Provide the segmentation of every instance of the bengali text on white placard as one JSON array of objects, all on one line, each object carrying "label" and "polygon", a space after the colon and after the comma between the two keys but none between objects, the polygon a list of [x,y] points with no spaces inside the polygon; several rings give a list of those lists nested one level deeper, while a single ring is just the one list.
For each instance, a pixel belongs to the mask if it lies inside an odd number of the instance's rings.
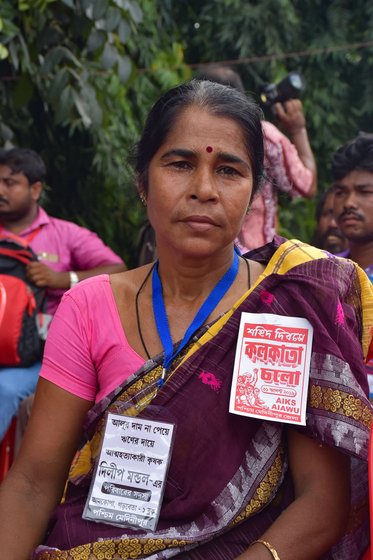
[{"label": "bengali text on white placard", "polygon": [[308,319],[268,314],[242,313],[236,352],[229,411],[236,414],[282,422],[302,425],[306,425],[306,411],[313,329]]},{"label": "bengali text on white placard", "polygon": [[158,520],[173,441],[174,424],[108,413],[105,432],[96,470],[84,510],[83,518],[120,526],[154,530]]}]

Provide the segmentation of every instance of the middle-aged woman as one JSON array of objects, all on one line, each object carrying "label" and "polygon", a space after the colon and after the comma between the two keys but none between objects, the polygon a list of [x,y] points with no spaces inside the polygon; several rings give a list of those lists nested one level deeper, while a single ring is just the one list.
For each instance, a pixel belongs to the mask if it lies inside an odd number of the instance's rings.
[{"label": "middle-aged woman", "polygon": [[[73,559],[179,558],[197,560],[274,560],[358,559],[368,542],[367,492],[367,445],[372,416],[363,361],[370,343],[369,327],[372,323],[371,290],[367,277],[353,263],[330,256],[303,243],[279,239],[243,258],[234,251],[234,241],[251,201],[260,184],[263,167],[263,144],[259,109],[240,92],[211,82],[193,81],[167,92],[151,109],[137,152],[136,169],[138,189],[156,234],[158,263],[115,275],[97,277],[81,283],[65,295],[50,329],[32,416],[18,458],[0,489],[0,547],[7,560],[27,560],[31,553],[36,560]],[[228,413],[231,381],[240,317],[242,311],[307,318],[314,330],[306,427],[300,427]],[[175,436],[158,523],[155,529],[124,528],[81,518],[101,443],[106,411],[175,424]],[[61,499],[69,469],[69,481],[61,505]]]}]

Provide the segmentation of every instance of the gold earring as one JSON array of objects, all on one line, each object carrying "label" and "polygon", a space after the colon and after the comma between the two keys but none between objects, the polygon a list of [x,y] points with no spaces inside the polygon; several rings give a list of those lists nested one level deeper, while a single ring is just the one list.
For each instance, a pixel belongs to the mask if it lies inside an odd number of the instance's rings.
[{"label": "gold earring", "polygon": [[147,205],[147,201],[146,196],[142,191],[139,195],[141,201],[144,207],[148,206]]}]

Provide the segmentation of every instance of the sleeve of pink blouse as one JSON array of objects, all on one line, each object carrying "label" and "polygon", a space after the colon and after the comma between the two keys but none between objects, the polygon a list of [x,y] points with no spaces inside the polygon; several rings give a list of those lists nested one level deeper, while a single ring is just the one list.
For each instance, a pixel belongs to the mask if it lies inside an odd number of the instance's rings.
[{"label": "sleeve of pink blouse", "polygon": [[[270,172],[274,177],[276,182],[276,186],[281,190],[288,192],[293,196],[303,196],[309,192],[312,187],[313,177],[312,172],[306,168],[299,156],[296,148],[288,138],[275,126],[267,121],[263,121],[262,125],[266,144],[266,155],[268,159],[268,164]],[[271,161],[271,154],[273,158],[276,152],[278,156],[277,161]]]},{"label": "sleeve of pink blouse", "polygon": [[79,300],[68,292],[64,295],[51,323],[46,342],[42,366],[40,373],[41,377],[48,380],[69,392],[77,396],[90,401],[94,401],[98,390],[97,377],[91,358],[90,345],[90,321],[86,305],[84,310],[79,308]]}]

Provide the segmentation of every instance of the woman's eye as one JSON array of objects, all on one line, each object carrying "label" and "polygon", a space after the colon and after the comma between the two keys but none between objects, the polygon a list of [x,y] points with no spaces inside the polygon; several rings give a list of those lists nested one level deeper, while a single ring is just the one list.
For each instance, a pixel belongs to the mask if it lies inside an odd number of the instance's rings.
[{"label": "woman's eye", "polygon": [[218,169],[218,173],[227,176],[233,176],[240,175],[238,171],[234,168],[227,166],[223,166],[225,167],[221,167]]},{"label": "woman's eye", "polygon": [[190,169],[191,166],[189,162],[185,161],[175,161],[170,163],[170,166],[181,170]]}]

